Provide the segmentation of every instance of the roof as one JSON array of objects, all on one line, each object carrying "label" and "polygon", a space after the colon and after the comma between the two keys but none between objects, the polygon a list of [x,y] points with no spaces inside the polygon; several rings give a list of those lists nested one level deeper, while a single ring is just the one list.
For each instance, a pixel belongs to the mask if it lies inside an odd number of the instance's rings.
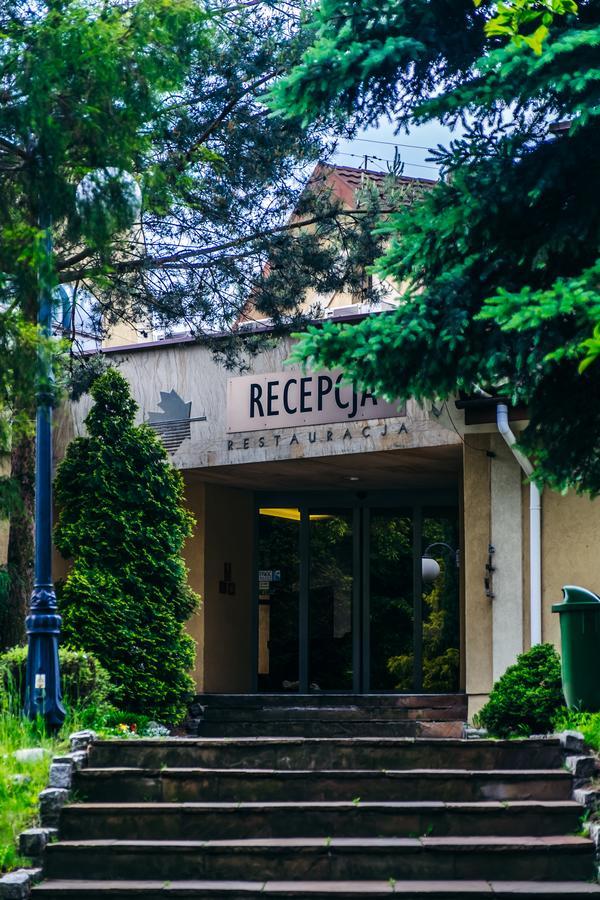
[{"label": "roof", "polygon": [[[362,168],[319,162],[308,181],[307,188],[309,188],[319,181],[328,185],[344,204],[350,207],[356,207],[356,192],[364,187],[366,182],[376,185],[383,185],[384,180],[390,177],[390,173]],[[427,187],[435,185],[435,180],[401,175],[396,177],[397,184],[416,185]]]}]

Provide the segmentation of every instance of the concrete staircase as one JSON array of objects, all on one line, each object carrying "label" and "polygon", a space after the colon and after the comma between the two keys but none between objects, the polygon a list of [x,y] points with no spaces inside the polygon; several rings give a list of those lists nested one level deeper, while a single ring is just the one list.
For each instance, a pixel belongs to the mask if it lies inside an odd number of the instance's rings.
[{"label": "concrete staircase", "polygon": [[[59,841],[47,847],[46,880],[33,890],[38,900],[181,896],[192,898],[281,898],[370,897],[397,894],[410,900],[442,898],[566,898],[600,896],[600,886],[592,883],[594,845],[579,834],[583,809],[572,800],[572,775],[566,768],[558,740],[466,741],[454,738],[402,737],[385,733],[385,720],[358,701],[354,718],[348,713],[334,715],[330,700],[312,698],[287,718],[273,701],[263,716],[204,719],[211,733],[221,721],[228,736],[95,743],[87,768],[76,774],[75,801],[62,810]],[[386,706],[412,712],[395,718],[419,731],[422,722],[411,714],[432,700],[414,698],[403,707]],[[321,736],[321,731],[333,732],[335,723],[344,725],[342,736]],[[293,734],[270,735],[286,723]],[[245,736],[247,722],[252,722],[253,736]],[[346,734],[353,722],[359,734]],[[301,723],[307,734],[295,736]],[[373,734],[362,734],[369,721]]]}]

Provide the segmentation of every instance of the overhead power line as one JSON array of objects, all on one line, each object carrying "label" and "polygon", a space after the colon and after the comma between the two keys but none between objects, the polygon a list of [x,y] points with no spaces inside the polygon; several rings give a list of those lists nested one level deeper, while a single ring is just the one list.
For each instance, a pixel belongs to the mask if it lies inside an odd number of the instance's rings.
[{"label": "overhead power line", "polygon": [[388,141],[364,138],[353,138],[348,140],[373,144],[377,144],[389,146],[424,150],[429,151],[432,147],[408,143],[404,143],[392,141]]},{"label": "overhead power line", "polygon": [[[346,156],[360,159],[364,161],[365,159],[392,164],[395,160],[380,157],[370,154],[357,154],[345,151],[335,151],[333,156]],[[404,165],[427,169],[438,172],[438,168],[432,165],[420,164],[402,160]]]}]

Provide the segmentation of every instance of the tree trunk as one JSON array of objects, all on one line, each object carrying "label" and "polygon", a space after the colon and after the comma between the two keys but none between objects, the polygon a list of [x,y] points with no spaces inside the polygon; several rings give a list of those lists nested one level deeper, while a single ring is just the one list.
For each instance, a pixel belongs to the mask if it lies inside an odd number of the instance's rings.
[{"label": "tree trunk", "polygon": [[33,583],[34,523],[35,461],[35,439],[32,434],[22,435],[13,445],[11,455],[11,476],[19,486],[22,503],[21,509],[13,511],[10,521],[7,561],[7,567],[9,578],[7,601],[5,608],[0,611],[0,649],[16,645],[23,642],[25,638],[25,617]]}]

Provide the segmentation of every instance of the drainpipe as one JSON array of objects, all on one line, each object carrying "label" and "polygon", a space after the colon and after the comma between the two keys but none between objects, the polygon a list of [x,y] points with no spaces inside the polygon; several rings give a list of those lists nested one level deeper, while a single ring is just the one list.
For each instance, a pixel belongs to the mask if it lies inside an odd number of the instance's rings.
[{"label": "drainpipe", "polygon": [[[529,506],[530,520],[530,633],[531,647],[542,642],[542,631],[541,572],[541,496],[540,491],[534,482],[530,480],[530,502]],[[516,438],[508,423],[508,408],[506,404],[501,403],[496,406],[496,419],[498,430],[526,475],[531,478],[533,471],[533,467],[529,459],[516,448]]]}]

